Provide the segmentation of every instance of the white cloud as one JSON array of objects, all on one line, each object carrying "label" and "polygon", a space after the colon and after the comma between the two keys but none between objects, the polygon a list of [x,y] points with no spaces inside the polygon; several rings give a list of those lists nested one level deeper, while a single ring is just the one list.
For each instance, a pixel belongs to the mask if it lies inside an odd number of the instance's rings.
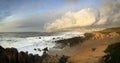
[{"label": "white cloud", "polygon": [[77,12],[68,12],[64,15],[60,18],[62,19],[58,19],[53,22],[46,25],[45,27],[47,31],[54,31],[66,28],[76,27],[85,26],[89,26],[95,22],[96,22],[98,15],[98,11],[96,9],[90,8],[86,8],[88,9],[83,9]]},{"label": "white cloud", "polygon": [[59,19],[57,19],[51,23],[47,24],[45,27],[46,31],[61,31],[66,29],[66,30],[71,28],[72,31],[72,29],[75,30],[72,28],[79,28],[77,29],[84,28],[88,28],[86,29],[91,28],[100,28],[115,27],[120,27],[120,0],[104,0],[100,10],[92,9],[94,8],[89,8],[83,9],[77,12],[68,12]]}]

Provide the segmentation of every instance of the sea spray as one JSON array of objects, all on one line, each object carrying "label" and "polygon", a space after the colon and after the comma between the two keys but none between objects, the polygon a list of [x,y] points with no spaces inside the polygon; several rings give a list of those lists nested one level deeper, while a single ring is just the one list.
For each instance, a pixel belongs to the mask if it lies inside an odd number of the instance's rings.
[{"label": "sea spray", "polygon": [[[22,37],[8,37],[9,36],[1,37],[0,40],[0,45],[4,47],[5,48],[9,47],[13,47],[17,48],[19,52],[22,51],[26,52],[27,50],[29,53],[42,55],[43,51],[38,51],[33,49],[36,48],[38,48],[42,50],[43,49],[46,47],[48,47],[49,50],[53,48],[55,45],[56,44],[55,41],[60,40],[66,39],[78,36],[83,36],[84,33],[78,32],[60,32],[62,33],[52,35],[50,36],[44,35],[46,36],[34,36],[34,32],[33,34],[32,32],[33,36],[29,37],[24,37],[26,36]],[[17,36],[17,34],[13,34],[16,35]],[[26,34],[27,36],[27,33]]]}]

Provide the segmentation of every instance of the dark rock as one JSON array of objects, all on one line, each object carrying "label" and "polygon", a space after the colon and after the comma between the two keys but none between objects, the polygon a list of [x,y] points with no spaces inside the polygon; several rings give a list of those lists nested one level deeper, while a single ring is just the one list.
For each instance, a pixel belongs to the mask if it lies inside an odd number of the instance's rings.
[{"label": "dark rock", "polygon": [[5,48],[6,54],[8,58],[9,63],[17,63],[18,61],[18,52],[16,48],[7,48],[6,49]]},{"label": "dark rock", "polygon": [[54,37],[53,40],[55,39]]},{"label": "dark rock", "polygon": [[85,33],[84,36],[85,36],[85,40],[91,39],[94,35],[95,34],[89,33]]},{"label": "dark rock", "polygon": [[91,48],[92,51],[96,51],[96,48]]},{"label": "dark rock", "polygon": [[34,60],[35,62],[33,63],[42,63],[42,57],[41,57],[37,54],[35,55],[34,56]]},{"label": "dark rock", "polygon": [[35,51],[38,49],[34,48]]},{"label": "dark rock", "polygon": [[66,63],[67,62],[69,57],[68,56],[64,56],[64,55],[60,58],[59,63]]},{"label": "dark rock", "polygon": [[0,46],[0,63],[9,63],[8,60],[8,58],[4,48]]},{"label": "dark rock", "polygon": [[38,38],[41,39],[41,37]]},{"label": "dark rock", "polygon": [[38,50],[39,51],[41,52],[41,49],[39,47]]},{"label": "dark rock", "polygon": [[39,54],[34,55],[32,54],[28,54],[28,52],[22,52],[24,51],[18,52],[16,48],[8,48],[4,49],[4,48],[0,46],[0,63],[63,63],[67,62],[68,57],[67,56],[63,56],[61,57],[57,55],[56,56],[50,55],[49,56],[46,52],[49,50],[46,48],[45,47],[44,52],[42,56],[37,55]]},{"label": "dark rock", "polygon": [[26,53],[21,51],[18,55],[18,63],[28,63],[28,59],[26,58],[28,58],[28,54],[26,54]]},{"label": "dark rock", "polygon": [[56,43],[61,44],[64,46],[70,46],[71,47],[78,44],[78,43],[82,43],[84,40],[84,38],[80,37],[72,37],[74,38],[65,39],[56,41]]},{"label": "dark rock", "polygon": [[28,63],[34,63],[34,55],[33,54],[29,54],[27,60],[28,58]]},{"label": "dark rock", "polygon": [[42,50],[44,51],[48,51],[48,47],[47,47]]}]

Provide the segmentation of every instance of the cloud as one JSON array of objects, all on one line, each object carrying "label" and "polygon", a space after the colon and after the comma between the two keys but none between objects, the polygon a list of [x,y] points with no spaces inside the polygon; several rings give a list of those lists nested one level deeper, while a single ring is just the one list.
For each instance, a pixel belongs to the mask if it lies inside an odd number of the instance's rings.
[{"label": "cloud", "polygon": [[[14,15],[15,14],[19,14],[19,12],[13,13],[15,12],[9,13],[8,13],[4,16],[0,16],[0,31],[15,31],[13,32],[18,31],[39,31],[43,30],[43,28],[47,31],[54,31],[69,30],[73,30],[82,29],[82,30],[95,28],[99,28],[116,27],[120,27],[120,0],[103,0],[103,3],[100,10],[93,8],[88,8],[82,9],[78,11],[77,10],[73,12],[70,12],[73,11],[71,8],[70,10],[72,11],[67,11],[69,10],[69,9],[65,7],[66,8],[62,8],[63,10],[60,8],[56,10],[41,14],[29,15],[30,16]],[[77,0],[64,0],[67,2],[75,2],[79,0]],[[24,14],[22,11],[20,14]],[[22,10],[24,11],[24,7]],[[64,13],[65,12],[67,13]]]},{"label": "cloud", "polygon": [[77,12],[68,12],[64,15],[60,18],[62,19],[58,19],[56,20],[52,23],[47,24],[45,27],[46,30],[49,31],[53,31],[60,30],[61,28],[61,30],[66,28],[79,27],[85,26],[89,26],[95,22],[96,22],[98,15],[98,11],[96,9],[90,8],[86,8],[88,9],[83,9]]},{"label": "cloud", "polygon": [[68,12],[59,19],[57,19],[51,23],[46,24],[45,26],[45,30],[48,31],[57,31],[68,30],[72,30],[76,29],[75,30],[83,28],[86,29],[97,28],[95,29],[99,28],[103,28],[114,27],[120,27],[120,0],[105,0],[105,2],[104,0],[100,10],[96,10],[95,8],[89,8],[83,9],[79,11],[75,12]]},{"label": "cloud", "polygon": [[104,24],[104,26],[111,27],[116,27],[120,26],[120,0],[108,0],[104,1],[104,2],[100,11],[101,12],[101,16],[99,22],[96,24],[102,25],[100,24]]},{"label": "cloud", "polygon": [[39,31],[37,32],[43,31],[44,24],[48,22],[52,21],[56,18],[59,17],[58,14],[53,14],[50,16],[49,17],[48,13],[47,13],[43,15],[41,14],[39,14],[35,15],[37,14],[33,15],[25,16],[16,15],[12,15],[4,17],[4,18],[0,23],[0,32],[22,32],[20,31],[24,32],[31,31],[37,31],[35,32]]},{"label": "cloud", "polygon": [[[23,31],[25,31],[23,32],[28,31],[40,31],[43,27],[42,26],[44,25],[45,21],[39,21],[37,18],[35,21],[35,18],[33,22],[33,20],[25,19],[18,19],[14,20],[4,23],[1,25],[0,26],[2,28],[1,31],[3,31],[7,32],[5,31],[10,32],[15,32],[20,31],[18,32]],[[29,20],[29,21],[28,22],[28,20]]]}]

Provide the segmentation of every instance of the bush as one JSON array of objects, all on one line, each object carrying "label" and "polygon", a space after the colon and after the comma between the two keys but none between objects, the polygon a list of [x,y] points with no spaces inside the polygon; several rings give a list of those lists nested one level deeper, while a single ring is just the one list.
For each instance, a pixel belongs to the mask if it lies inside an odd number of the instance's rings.
[{"label": "bush", "polygon": [[[106,50],[103,52],[107,53],[107,55],[103,57],[111,56],[107,59],[107,61],[104,62],[107,63],[120,63],[120,42],[118,43],[116,43],[108,46]],[[106,58],[104,59],[106,60]]]}]

